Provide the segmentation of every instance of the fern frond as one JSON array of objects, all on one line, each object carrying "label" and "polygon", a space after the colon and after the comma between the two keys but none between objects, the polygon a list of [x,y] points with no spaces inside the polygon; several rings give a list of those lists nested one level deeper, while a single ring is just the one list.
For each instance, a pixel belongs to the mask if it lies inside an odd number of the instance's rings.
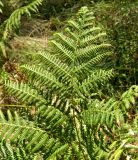
[{"label": "fern frond", "polygon": [[[45,131],[35,126],[32,122],[26,121],[19,117],[17,113],[15,111],[15,116],[12,115],[10,111],[8,111],[8,121],[2,112],[1,110],[0,113],[0,139],[2,140],[9,141],[10,139],[10,142],[14,143],[18,141],[21,142],[26,141],[25,146],[26,150],[30,151],[32,153],[38,152],[38,151],[42,150],[42,146],[45,151],[49,151],[49,148],[55,145],[56,143],[60,143],[58,141],[51,137],[51,139],[49,136]],[[48,145],[49,147],[48,149],[47,147]],[[66,147],[68,146],[66,145],[65,145]],[[12,117],[12,121],[11,119]]]},{"label": "fern frond", "polygon": [[[8,81],[4,83],[8,93],[18,98],[22,103],[31,104],[36,107],[35,116],[26,117],[26,119],[33,119],[35,123],[18,118],[20,116],[13,115],[9,110],[6,114],[7,120],[4,114],[0,111],[0,122],[1,140],[10,141],[11,145],[14,143],[18,149],[17,140],[19,144],[24,142],[25,151],[32,153],[30,154],[40,153],[43,159],[50,159],[48,160],[57,159],[94,159],[98,149],[105,149],[107,144],[106,140],[106,136],[112,134],[108,127],[113,125],[113,127],[119,118],[115,115],[119,113],[117,107],[114,111],[116,104],[109,106],[112,103],[94,102],[98,104],[89,103],[92,95],[98,92],[99,88],[112,77],[112,71],[108,68],[104,68],[103,64],[107,57],[111,55],[110,45],[106,41],[105,33],[100,30],[102,29],[96,26],[94,20],[93,13],[89,11],[87,7],[83,7],[76,16],[76,17],[68,22],[68,27],[64,32],[55,34],[50,43],[50,47],[45,51],[36,53],[34,62],[27,65],[23,65],[21,68],[28,78],[28,84],[21,83],[21,84]],[[94,132],[91,131],[93,127]]]},{"label": "fern frond", "polygon": [[36,12],[38,11],[37,7],[42,4],[42,1],[44,0],[33,0],[33,2],[32,2],[26,6],[20,7],[20,8],[15,10],[7,20],[6,23],[5,30],[3,34],[3,37],[5,40],[9,32],[13,30],[15,28],[19,27],[20,22],[21,18],[22,15],[26,14],[30,16],[32,14],[30,13],[31,11]]}]

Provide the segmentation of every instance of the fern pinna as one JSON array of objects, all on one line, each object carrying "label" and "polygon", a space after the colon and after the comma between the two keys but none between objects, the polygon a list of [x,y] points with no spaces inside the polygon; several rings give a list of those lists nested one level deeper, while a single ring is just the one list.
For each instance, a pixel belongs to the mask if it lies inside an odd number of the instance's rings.
[{"label": "fern pinna", "polygon": [[[102,32],[101,28],[96,26],[93,14],[87,7],[82,7],[74,19],[68,21],[68,27],[61,33],[56,33],[53,40],[50,41],[48,49],[39,52],[35,54],[36,60],[28,64],[21,66],[22,69],[26,74],[28,78],[28,82],[16,83],[6,80],[5,85],[6,90],[12,95],[18,98],[19,102],[31,106],[35,106],[35,114],[31,119],[26,113],[25,119],[19,117],[17,112],[13,113],[8,110],[6,118],[1,111],[0,119],[1,145],[1,155],[6,159],[9,155],[14,159],[39,159],[94,159],[98,150],[94,150],[96,146],[93,135],[90,134],[87,138],[88,131],[86,126],[87,122],[86,120],[82,118],[85,112],[83,112],[89,108],[89,105],[93,105],[91,102],[91,96],[98,92],[98,88],[101,88],[112,76],[112,71],[104,66],[104,63],[112,53],[111,52],[111,46],[106,39],[106,33]],[[115,119],[111,119],[111,126]],[[96,147],[102,149],[103,145]],[[113,109],[109,109],[108,113]],[[7,154],[4,150],[8,150]],[[98,143],[99,145],[99,139],[97,139]]]}]

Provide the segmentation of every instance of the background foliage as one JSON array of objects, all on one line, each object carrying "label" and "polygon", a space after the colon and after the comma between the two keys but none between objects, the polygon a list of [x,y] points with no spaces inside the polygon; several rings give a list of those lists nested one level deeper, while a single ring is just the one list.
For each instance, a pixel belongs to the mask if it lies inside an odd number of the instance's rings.
[{"label": "background foliage", "polygon": [[125,0],[127,1],[112,1],[114,2],[107,1],[103,1],[99,3],[95,3],[93,7],[96,16],[98,21],[99,21],[103,24],[107,31],[112,44],[113,44],[114,48],[114,66],[117,72],[116,78],[114,82],[114,83],[116,87],[120,87],[121,90],[124,90],[129,87],[133,84],[137,84],[138,69],[137,66],[137,59],[138,53],[137,55],[138,47],[137,49],[138,43],[138,36],[137,31],[138,25],[136,22],[138,19],[138,2],[136,1],[129,1]]}]

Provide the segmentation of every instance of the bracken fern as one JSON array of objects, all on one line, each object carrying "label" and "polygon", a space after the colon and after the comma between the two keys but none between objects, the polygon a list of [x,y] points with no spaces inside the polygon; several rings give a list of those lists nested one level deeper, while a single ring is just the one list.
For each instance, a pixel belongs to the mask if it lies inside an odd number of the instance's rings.
[{"label": "bracken fern", "polygon": [[26,14],[30,16],[31,16],[31,11],[36,12],[38,11],[38,6],[43,3],[41,2],[44,0],[33,0],[32,2],[25,6],[19,8],[14,11],[13,12],[8,19],[4,22],[5,24],[5,29],[3,35],[3,39],[6,39],[9,32],[10,32],[14,29],[19,27],[21,18],[22,15]]},{"label": "bracken fern", "polygon": [[[1,145],[0,149],[2,158],[7,160],[10,156],[13,159],[47,159],[51,160],[60,159],[70,160],[75,159],[108,159],[118,159],[115,157],[122,155],[122,147],[119,155],[117,147],[120,147],[120,141],[116,141],[115,135],[118,134],[117,126],[125,123],[129,107],[135,100],[135,93],[132,89],[124,94],[119,102],[114,99],[111,99],[107,102],[100,102],[98,99],[93,101],[92,96],[97,94],[99,88],[102,88],[113,75],[112,70],[108,69],[104,64],[111,54],[111,45],[107,43],[106,35],[101,28],[97,27],[96,26],[93,13],[89,11],[87,7],[82,7],[74,19],[68,21],[68,27],[61,33],[56,33],[53,40],[50,41],[48,49],[35,54],[36,59],[32,63],[21,66],[21,68],[28,78],[28,83],[22,82],[22,83],[5,80],[5,87],[8,93],[18,98],[20,102],[29,106],[34,106],[35,110],[33,115],[26,113],[22,119],[16,112],[7,111],[6,116],[1,112],[0,117],[0,128]],[[109,143],[107,143],[107,139],[110,139]],[[130,100],[127,95],[131,96]],[[116,148],[117,152],[113,152]]]},{"label": "bracken fern", "polygon": [[[38,10],[38,6],[41,5],[43,0],[31,0],[33,1],[25,6],[20,7],[16,9],[11,13],[10,17],[5,20],[0,26],[1,33],[0,42],[0,48],[2,53],[1,57],[3,57],[7,58],[7,55],[5,47],[5,43],[8,39],[9,38],[9,34],[13,32],[15,29],[19,28],[21,20],[21,17],[26,14],[26,15],[31,16],[31,12],[37,12]],[[1,0],[0,3],[0,11],[2,14],[2,8],[4,5],[4,4]]]}]

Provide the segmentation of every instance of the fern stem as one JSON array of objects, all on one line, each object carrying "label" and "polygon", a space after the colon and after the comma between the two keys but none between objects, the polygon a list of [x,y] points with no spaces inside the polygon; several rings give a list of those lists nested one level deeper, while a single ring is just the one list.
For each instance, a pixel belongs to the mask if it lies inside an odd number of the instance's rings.
[{"label": "fern stem", "polygon": [[82,148],[81,145],[81,140],[79,132],[77,125],[78,125],[75,119],[76,118],[75,113],[73,108],[73,119],[76,132],[77,135],[77,139],[79,143],[79,147],[82,151],[82,152],[84,159],[85,160],[87,160],[86,156],[85,158],[85,153],[84,153]]}]

